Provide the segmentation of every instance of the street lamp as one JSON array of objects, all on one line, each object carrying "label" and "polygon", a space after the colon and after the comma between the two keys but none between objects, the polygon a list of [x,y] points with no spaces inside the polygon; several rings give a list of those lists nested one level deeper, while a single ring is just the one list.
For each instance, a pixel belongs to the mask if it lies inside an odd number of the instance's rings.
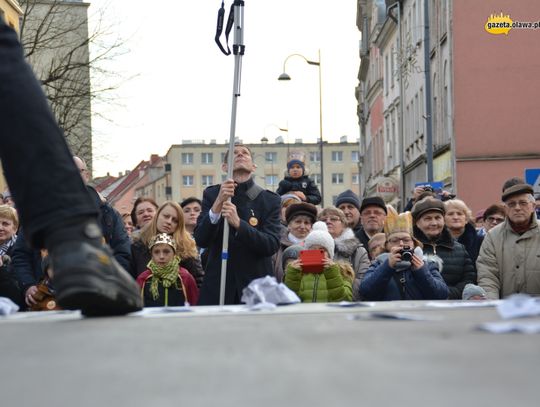
[{"label": "street lamp", "polygon": [[321,64],[321,54],[319,48],[318,53],[319,61],[313,61],[309,60],[304,56],[300,54],[292,54],[286,57],[283,64],[283,73],[277,79],[281,81],[287,81],[292,79],[286,72],[286,64],[289,58],[296,56],[300,57],[307,63],[318,67],[319,77],[319,128],[320,132],[319,137],[320,170],[321,195],[322,199],[322,204],[324,207],[324,180],[323,157],[323,137],[322,114],[322,87]]}]

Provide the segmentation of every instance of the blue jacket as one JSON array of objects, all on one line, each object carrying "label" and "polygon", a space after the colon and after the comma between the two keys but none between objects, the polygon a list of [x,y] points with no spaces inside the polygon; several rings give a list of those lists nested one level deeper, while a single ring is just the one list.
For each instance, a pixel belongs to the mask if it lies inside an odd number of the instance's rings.
[{"label": "blue jacket", "polygon": [[409,267],[403,271],[398,272],[389,266],[388,257],[388,253],[384,253],[376,258],[368,269],[360,286],[360,297],[365,300],[374,301],[381,301],[402,300],[402,294],[401,296],[402,288],[399,279],[404,278],[404,300],[427,300],[448,299],[448,288],[439,271],[439,266],[436,261],[424,259],[424,266],[416,271]]}]

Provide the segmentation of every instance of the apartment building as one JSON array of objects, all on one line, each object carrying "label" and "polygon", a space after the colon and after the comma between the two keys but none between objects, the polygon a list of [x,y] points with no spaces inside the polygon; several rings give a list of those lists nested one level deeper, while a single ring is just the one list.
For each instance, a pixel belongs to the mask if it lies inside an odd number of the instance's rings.
[{"label": "apartment building", "polygon": [[[538,4],[532,0],[510,3],[500,0],[489,2],[472,2],[464,0],[357,0],[357,27],[363,33],[360,48],[359,84],[356,90],[361,131],[360,144],[365,157],[361,174],[366,191],[374,191],[380,179],[389,177],[398,180],[402,202],[410,195],[416,183],[428,180],[428,163],[432,169],[433,181],[441,181],[445,188],[457,194],[476,211],[500,200],[500,188],[505,179],[515,176],[524,176],[525,169],[540,168],[540,146],[535,133],[540,117],[535,113],[537,104],[534,90],[539,88],[540,80],[535,71],[540,55],[534,52],[537,30],[513,29],[506,36],[487,33],[484,27],[490,15],[504,12],[519,21],[538,21]],[[432,156],[430,161],[427,148],[431,146]]]},{"label": "apartment building", "polygon": [[[324,205],[331,205],[339,194],[348,188],[360,194],[359,160],[358,142],[351,143],[344,138],[338,143],[323,143],[323,174],[321,178],[320,143],[303,143],[301,139],[289,144],[285,143],[278,137],[275,143],[268,143],[265,138],[256,144],[247,144],[252,151],[257,168],[255,172],[256,182],[264,188],[275,191],[281,179],[285,176],[288,157],[299,154],[303,155],[306,165],[306,171],[321,189],[321,182],[324,181]],[[135,196],[151,196],[160,203],[168,199],[179,201],[191,196],[202,198],[205,187],[222,182],[226,176],[222,169],[223,157],[228,148],[228,143],[219,144],[214,141],[207,144],[203,141],[185,141],[181,144],[171,146],[166,155],[162,176],[136,189]]]}]

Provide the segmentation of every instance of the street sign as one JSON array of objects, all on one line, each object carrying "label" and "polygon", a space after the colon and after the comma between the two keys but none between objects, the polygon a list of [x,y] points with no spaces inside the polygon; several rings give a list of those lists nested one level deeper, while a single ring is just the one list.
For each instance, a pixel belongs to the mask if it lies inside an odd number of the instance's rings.
[{"label": "street sign", "polygon": [[445,184],[441,181],[437,181],[439,182],[419,182],[415,183],[415,187],[423,186],[421,187],[427,186],[431,186],[433,190],[435,193],[439,193],[442,192],[444,185]]},{"label": "street sign", "polygon": [[525,179],[528,184],[532,185],[534,190],[535,194],[540,193],[540,168],[536,168],[534,169],[525,169]]}]

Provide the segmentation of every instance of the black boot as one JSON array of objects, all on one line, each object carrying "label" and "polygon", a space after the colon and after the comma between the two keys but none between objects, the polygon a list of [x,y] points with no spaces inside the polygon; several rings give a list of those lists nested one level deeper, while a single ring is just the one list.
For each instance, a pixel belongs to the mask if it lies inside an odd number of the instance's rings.
[{"label": "black boot", "polygon": [[100,229],[94,220],[75,221],[62,225],[47,234],[46,243],[51,261],[54,285],[58,304],[64,309],[80,309],[83,315],[92,316],[121,315],[141,309],[143,305],[139,287],[133,279],[120,265],[114,258],[111,250],[106,244],[102,243],[103,239]]}]

